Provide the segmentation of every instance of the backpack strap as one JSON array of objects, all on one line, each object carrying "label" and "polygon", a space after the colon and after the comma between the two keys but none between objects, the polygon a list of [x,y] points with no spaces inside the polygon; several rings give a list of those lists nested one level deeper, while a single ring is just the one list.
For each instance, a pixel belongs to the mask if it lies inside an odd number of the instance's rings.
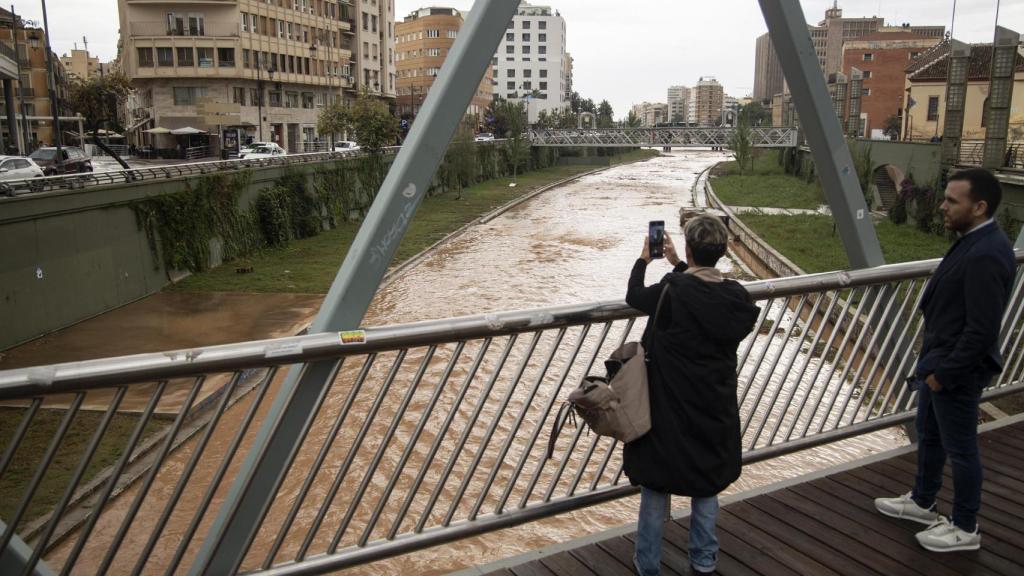
[{"label": "backpack strap", "polygon": [[651,330],[650,345],[644,347],[645,357],[646,362],[650,362],[650,357],[654,347],[657,331],[657,322],[660,317],[661,310],[666,296],[670,290],[670,285],[666,282],[659,297],[658,303],[654,315],[649,318],[649,322],[651,323]]},{"label": "backpack strap", "polygon": [[572,416],[575,424],[573,405],[570,401],[564,402],[556,415],[549,438],[545,460],[550,459],[553,455],[553,453],[557,439],[567,420]]}]

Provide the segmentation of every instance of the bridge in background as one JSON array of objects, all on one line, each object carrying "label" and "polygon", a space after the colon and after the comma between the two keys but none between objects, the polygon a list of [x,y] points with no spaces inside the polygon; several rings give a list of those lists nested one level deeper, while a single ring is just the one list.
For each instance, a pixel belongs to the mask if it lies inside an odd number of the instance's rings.
[{"label": "bridge in background", "polygon": [[[532,145],[540,147],[666,147],[675,148],[698,147],[728,147],[737,128],[730,127],[663,127],[659,128],[588,129],[534,129],[529,132],[529,138]],[[797,137],[798,129],[793,127],[757,127],[750,130],[751,145],[755,147],[768,148],[795,147],[798,141]]]}]

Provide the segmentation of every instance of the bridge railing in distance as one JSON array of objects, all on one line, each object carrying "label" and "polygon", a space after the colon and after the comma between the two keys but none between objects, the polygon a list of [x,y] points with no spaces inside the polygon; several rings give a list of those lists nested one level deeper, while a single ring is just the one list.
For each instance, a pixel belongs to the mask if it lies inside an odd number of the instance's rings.
[{"label": "bridge railing in distance", "polygon": [[[639,147],[643,146],[666,147],[727,147],[736,129],[729,127],[660,127],[653,128],[575,129],[551,129],[535,128],[530,130],[529,135],[532,146],[574,147],[579,146],[612,147]],[[752,147],[795,147],[798,143],[798,129],[794,127],[753,127],[750,134]]]},{"label": "bridge railing in distance", "polygon": [[[635,493],[622,472],[621,451],[613,440],[569,426],[555,442],[553,457],[545,458],[552,423],[562,402],[585,374],[603,372],[602,361],[621,342],[640,337],[645,319],[621,301],[604,302],[419,322],[350,332],[321,334],[45,366],[0,372],[0,400],[6,407],[8,437],[0,438],[0,517],[7,526],[0,547],[17,535],[54,569],[66,573],[173,573],[189,566],[221,503],[235,467],[246,457],[259,421],[287,367],[326,358],[339,360],[331,386],[324,391],[293,465],[246,555],[243,570],[269,574],[313,574],[360,564],[574,510]],[[737,392],[746,464],[904,424],[914,417],[914,394],[903,382],[913,367],[924,324],[916,306],[938,259],[869,269],[751,282],[745,285],[761,309],[754,333],[740,345]],[[1006,369],[982,395],[986,400],[1024,391],[1024,266],[1019,266],[1000,341]],[[93,425],[81,431],[74,422],[86,416]]]}]

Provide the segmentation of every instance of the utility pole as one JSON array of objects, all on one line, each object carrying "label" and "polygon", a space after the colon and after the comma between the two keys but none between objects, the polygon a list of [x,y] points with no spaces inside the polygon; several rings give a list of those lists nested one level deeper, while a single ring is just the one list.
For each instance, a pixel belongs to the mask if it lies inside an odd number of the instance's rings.
[{"label": "utility pole", "polygon": [[63,160],[62,145],[62,136],[59,121],[59,113],[57,97],[57,88],[49,36],[48,19],[45,0],[41,0],[44,23],[44,36],[45,52],[49,81],[51,110],[54,126],[54,143],[57,149],[57,161],[59,167]]},{"label": "utility pole", "polygon": [[12,23],[12,33],[14,44],[18,77],[18,94],[17,94],[22,121],[21,122],[22,140],[19,152],[23,155],[27,155],[31,152],[29,138],[29,127],[27,119],[26,106],[24,99],[24,86],[21,74],[21,62],[18,35],[18,18],[14,10],[14,4],[11,5]]}]

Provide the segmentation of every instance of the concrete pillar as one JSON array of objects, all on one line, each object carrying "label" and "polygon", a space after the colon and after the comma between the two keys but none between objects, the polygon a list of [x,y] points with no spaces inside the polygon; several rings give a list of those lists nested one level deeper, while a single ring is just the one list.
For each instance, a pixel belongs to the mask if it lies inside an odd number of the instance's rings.
[{"label": "concrete pillar", "polygon": [[3,79],[3,88],[6,105],[6,117],[12,144],[17,147],[19,154],[26,155],[24,144],[21,140],[15,105],[14,87],[12,79]]}]

